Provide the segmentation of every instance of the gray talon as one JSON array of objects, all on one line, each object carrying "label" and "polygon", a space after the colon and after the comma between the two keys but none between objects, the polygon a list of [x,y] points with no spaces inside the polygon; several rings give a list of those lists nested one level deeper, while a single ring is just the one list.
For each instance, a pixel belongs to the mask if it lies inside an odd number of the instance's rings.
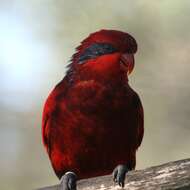
[{"label": "gray talon", "polygon": [[59,190],[76,190],[76,185],[77,177],[75,173],[73,172],[67,172],[62,176],[61,181],[61,189]]},{"label": "gray talon", "polygon": [[118,184],[119,186],[124,187],[125,177],[126,174],[129,170],[126,165],[119,165],[114,169],[113,174],[113,178],[114,182]]}]

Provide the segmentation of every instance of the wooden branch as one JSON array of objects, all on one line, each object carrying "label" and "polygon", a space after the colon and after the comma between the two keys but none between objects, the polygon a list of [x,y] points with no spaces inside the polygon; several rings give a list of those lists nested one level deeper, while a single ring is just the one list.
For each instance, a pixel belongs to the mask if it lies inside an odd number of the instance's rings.
[{"label": "wooden branch", "polygon": [[[143,170],[138,170],[129,172],[126,176],[125,186],[124,189],[131,190],[190,190],[190,159],[184,159],[186,160],[181,160],[173,162],[171,162],[158,166],[151,167]],[[118,185],[114,184],[111,175],[107,176],[104,176],[93,178],[86,179],[78,181],[77,184],[77,189],[80,190],[102,190],[121,189]],[[61,190],[59,184],[54,186],[41,188],[37,190]]]}]

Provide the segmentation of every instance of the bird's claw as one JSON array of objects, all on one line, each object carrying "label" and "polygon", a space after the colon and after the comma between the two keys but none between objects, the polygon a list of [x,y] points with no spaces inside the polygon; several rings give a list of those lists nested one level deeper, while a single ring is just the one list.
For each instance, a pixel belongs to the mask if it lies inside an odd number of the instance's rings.
[{"label": "bird's claw", "polygon": [[77,177],[75,173],[73,172],[68,172],[64,174],[61,179],[61,187],[60,185],[61,189],[59,190],[76,190],[76,185]]},{"label": "bird's claw", "polygon": [[119,165],[114,169],[113,174],[113,181],[119,185],[119,186],[124,187],[125,177],[126,174],[129,170],[126,165]]}]

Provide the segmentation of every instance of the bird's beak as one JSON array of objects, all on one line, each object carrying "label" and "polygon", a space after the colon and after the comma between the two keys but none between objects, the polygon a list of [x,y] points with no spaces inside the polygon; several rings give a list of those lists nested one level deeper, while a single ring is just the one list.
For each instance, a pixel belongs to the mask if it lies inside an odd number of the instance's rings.
[{"label": "bird's beak", "polygon": [[132,54],[125,53],[121,55],[120,62],[122,68],[127,71],[128,76],[132,71],[134,67],[134,55]]}]

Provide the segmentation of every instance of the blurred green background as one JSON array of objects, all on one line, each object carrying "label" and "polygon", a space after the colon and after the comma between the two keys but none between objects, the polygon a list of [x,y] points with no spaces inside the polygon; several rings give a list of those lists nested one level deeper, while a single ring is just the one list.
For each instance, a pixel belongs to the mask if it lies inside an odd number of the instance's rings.
[{"label": "blurred green background", "polygon": [[190,49],[190,0],[137,0],[133,1],[125,0],[87,0],[4,0],[0,0],[0,7],[0,109],[0,189],[32,189],[46,185],[58,183],[41,142],[41,119],[43,104],[50,91],[63,77],[65,73],[65,67],[79,42],[93,32],[102,28],[122,30],[131,33],[137,40],[139,47],[136,57],[136,66],[130,77],[130,84],[140,95],[145,109],[145,134],[143,142],[137,156],[137,169],[159,164],[173,160],[190,157]]}]

